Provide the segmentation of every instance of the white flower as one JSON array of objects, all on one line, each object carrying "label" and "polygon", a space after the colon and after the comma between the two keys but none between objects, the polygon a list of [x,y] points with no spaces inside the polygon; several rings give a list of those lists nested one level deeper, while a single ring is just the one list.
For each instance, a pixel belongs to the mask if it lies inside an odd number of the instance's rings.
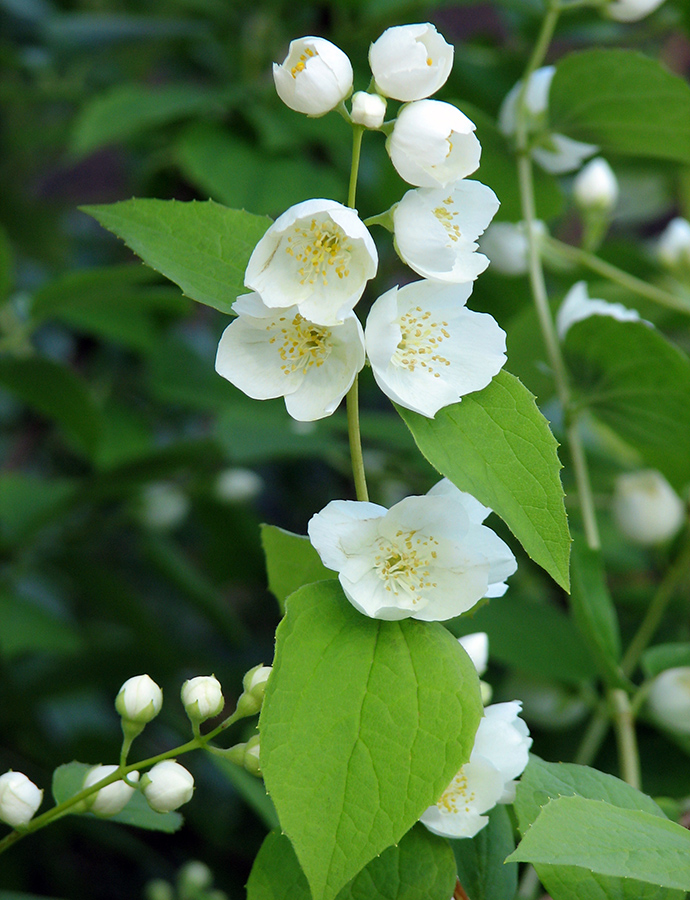
[{"label": "white flower", "polygon": [[216,371],[250,397],[260,400],[283,396],[289,414],[298,421],[312,421],[332,414],[352,385],[355,377],[364,365],[364,340],[361,326],[355,314],[349,311],[341,323],[328,326],[318,325],[303,317],[296,306],[285,309],[269,309],[255,293],[241,296],[232,307],[239,315],[225,330],[219,343],[216,360]]},{"label": "white flower", "polygon": [[655,721],[666,729],[684,734],[690,734],[690,667],[685,666],[668,669],[659,674],[652,683],[647,698],[648,708]]},{"label": "white flower", "polygon": [[488,817],[482,815],[498,803],[512,803],[515,797],[515,779],[521,774],[528,762],[528,752],[532,743],[527,726],[519,717],[521,706],[519,700],[487,707],[478,728],[469,762],[462,767],[435,805],[426,810],[420,821],[433,833],[452,838],[472,837],[488,823]]},{"label": "white flower", "polygon": [[[529,257],[529,247],[527,231],[525,222],[512,223],[506,222],[498,222],[490,225],[479,241],[479,246],[482,252],[489,258],[492,270],[507,276],[519,276],[528,273]],[[535,220],[532,225],[538,241],[548,234],[545,224],[539,220]]]},{"label": "white flower", "polygon": [[264,482],[260,475],[252,470],[240,467],[233,467],[224,470],[218,474],[214,488],[214,492],[217,499],[223,502],[234,504],[244,503],[252,500],[258,496],[264,488]]},{"label": "white flower", "polygon": [[458,641],[470,658],[479,676],[485,673],[488,663],[488,656],[489,648],[488,635],[484,632],[478,632],[469,634],[459,637]]},{"label": "white flower", "polygon": [[42,802],[43,790],[39,789],[27,776],[20,772],[10,770],[0,777],[0,820],[15,829],[26,827]]},{"label": "white flower", "polygon": [[488,225],[498,209],[500,204],[493,191],[482,183],[469,180],[462,180],[447,189],[423,188],[408,191],[394,209],[393,216],[396,249],[402,260],[422,277],[438,281],[458,283],[473,281],[489,265],[489,260],[477,251],[478,245],[475,241]]},{"label": "white flower", "polygon": [[357,91],[352,98],[352,106],[351,115],[352,121],[356,124],[362,125],[370,129],[378,129],[383,124],[385,116],[387,104],[384,98],[378,94],[373,94],[362,91]]},{"label": "white flower", "polygon": [[690,222],[684,218],[676,217],[670,221],[660,236],[657,245],[657,254],[661,263],[671,269],[685,269],[690,272]]},{"label": "white flower", "polygon": [[353,78],[352,64],[346,54],[330,41],[319,37],[309,36],[290,42],[288,53],[282,65],[273,64],[273,75],[277,93],[286,105],[296,111],[312,116],[321,116],[333,109],[351,93]]},{"label": "white flower", "polygon": [[389,27],[370,47],[369,60],[378,91],[384,95],[402,101],[413,101],[429,97],[445,84],[452,68],[454,50],[430,23]]},{"label": "white flower", "polygon": [[396,120],[393,131],[386,144],[392,163],[402,178],[410,184],[422,187],[444,187],[472,173],[478,168],[481,152],[480,143],[474,134],[475,126],[460,110],[450,104],[432,100],[420,100],[403,107]]},{"label": "white flower", "polygon": [[655,470],[643,470],[621,475],[616,479],[613,503],[613,513],[617,524],[622,533],[633,542],[645,546],[651,546],[662,543],[670,539],[678,532],[686,517],[686,510],[682,501],[661,473]]},{"label": "white flower", "polygon": [[[122,811],[134,794],[135,788],[121,779],[106,786],[88,798],[86,802],[90,811],[98,816],[107,817],[113,816]],[[83,788],[92,787],[117,771],[118,765],[97,765],[89,770],[83,782]],[[127,773],[127,779],[131,782],[138,782],[140,774],[136,771]]]},{"label": "white flower", "polygon": [[621,321],[640,321],[639,312],[629,309],[618,303],[612,303],[599,299],[590,299],[587,292],[587,285],[583,280],[573,285],[564,298],[556,316],[556,325],[559,337],[562,341],[572,325],[593,315],[608,316]]},{"label": "white flower", "polygon": [[410,617],[426,621],[447,620],[467,611],[486,595],[491,585],[502,581],[516,570],[515,559],[507,546],[489,528],[472,523],[460,491],[408,497],[388,510],[374,503],[336,500],[330,503],[310,520],[308,527],[310,540],[326,566],[338,572],[340,584],[353,606],[367,616],[385,620],[397,620]]},{"label": "white flower", "polygon": [[190,501],[187,495],[178,486],[170,482],[163,481],[151,483],[145,486],[141,494],[139,511],[139,516],[144,525],[154,530],[163,531],[169,531],[182,523],[188,514],[190,507]]},{"label": "white flower", "polygon": [[573,195],[576,203],[581,209],[608,212],[616,205],[619,193],[618,182],[614,173],[607,161],[601,157],[597,157],[586,164],[576,176],[573,183]]},{"label": "white flower", "polygon": [[154,765],[142,780],[143,791],[149,805],[157,812],[169,812],[188,802],[192,797],[194,789],[194,779],[190,772],[173,760],[165,760]]},{"label": "white flower", "polygon": [[613,0],[603,10],[608,17],[621,22],[631,22],[640,20],[648,15],[658,8],[665,0]]},{"label": "white flower", "polygon": [[339,324],[351,312],[364,290],[367,281],[376,274],[378,258],[373,239],[355,211],[335,201],[324,199],[311,199],[291,207],[274,222],[257,244],[250,258],[245,275],[245,286],[260,294],[264,304],[272,309],[299,306],[300,315],[312,322],[323,325]]},{"label": "white flower", "polygon": [[218,715],[224,707],[224,700],[221,685],[214,675],[209,676],[197,676],[184,682],[181,689],[181,700],[190,719],[194,722],[200,722]]},{"label": "white flower", "polygon": [[[577,141],[557,133],[546,133],[540,145],[532,148],[532,157],[547,171],[557,174],[575,170],[581,166],[583,160],[597,151],[597,146]],[[547,66],[536,70],[531,75],[527,84],[524,100],[528,131],[531,135],[546,132],[548,99],[551,83],[556,70],[554,66]],[[499,129],[507,136],[515,135],[517,127],[517,109],[523,82],[519,81],[506,96],[499,111],[498,121]]]},{"label": "white flower", "polygon": [[139,724],[145,724],[152,720],[159,713],[162,706],[163,695],[161,689],[147,674],[131,677],[122,685],[115,701],[116,710],[123,719]]},{"label": "white flower", "polygon": [[418,281],[399,288],[394,287],[376,300],[369,313],[365,333],[366,348],[376,382],[392,401],[423,415],[433,417],[440,408],[458,402],[463,395],[485,388],[505,363],[505,334],[491,315],[467,310],[464,305],[472,290],[472,283],[449,285],[428,281]]}]

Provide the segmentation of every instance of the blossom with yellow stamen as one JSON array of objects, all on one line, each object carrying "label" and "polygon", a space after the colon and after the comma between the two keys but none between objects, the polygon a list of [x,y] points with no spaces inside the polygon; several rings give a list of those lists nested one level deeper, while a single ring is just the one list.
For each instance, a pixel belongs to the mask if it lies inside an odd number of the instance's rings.
[{"label": "blossom with yellow stamen", "polygon": [[308,36],[290,42],[287,56],[282,65],[273,64],[273,75],[277,93],[286,105],[296,111],[315,117],[323,115],[334,108],[351,93],[353,81],[353,70],[349,59],[343,51],[330,41],[319,37]]},{"label": "blossom with yellow stamen", "polygon": [[312,199],[291,207],[272,224],[253,250],[245,274],[245,286],[260,294],[264,305],[273,309],[298,306],[301,315],[313,323],[328,326],[341,323],[352,310],[364,291],[366,282],[376,274],[378,257],[373,239],[355,210],[329,199]]}]

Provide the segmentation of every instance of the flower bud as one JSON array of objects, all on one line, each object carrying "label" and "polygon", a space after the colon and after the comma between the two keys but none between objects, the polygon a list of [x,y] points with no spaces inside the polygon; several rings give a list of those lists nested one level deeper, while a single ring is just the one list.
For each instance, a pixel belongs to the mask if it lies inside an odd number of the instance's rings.
[{"label": "flower bud", "polygon": [[633,542],[645,546],[650,546],[665,542],[674,536],[683,524],[686,511],[682,501],[660,472],[653,470],[644,470],[619,476],[616,481],[613,502],[613,513],[617,524],[622,533]]},{"label": "flower bud", "polygon": [[252,500],[260,494],[264,487],[263,479],[252,470],[239,467],[226,469],[219,474],[215,483],[215,496],[219,501],[232,504],[244,503]]},{"label": "flower bud", "polygon": [[477,671],[478,675],[482,675],[486,670],[488,662],[489,644],[488,635],[482,631],[461,636],[458,641],[472,661]]},{"label": "flower bud", "polygon": [[154,879],[145,884],[145,900],[175,900],[176,895],[171,884],[162,879]]},{"label": "flower bud", "polygon": [[179,870],[178,877],[178,883],[181,890],[184,894],[191,894],[195,896],[200,892],[205,892],[210,888],[213,882],[213,874],[206,864],[197,860],[192,860],[187,863]]},{"label": "flower bud", "polygon": [[189,497],[175,484],[168,482],[155,482],[146,486],[142,492],[140,500],[139,517],[143,524],[154,531],[170,531],[182,523],[188,514],[190,507]]},{"label": "flower bud", "polygon": [[243,684],[244,692],[240,697],[237,704],[237,710],[245,716],[250,716],[259,712],[262,705],[267,681],[272,671],[272,667],[261,664],[249,670],[245,675],[243,679]]},{"label": "flower bud", "polygon": [[[480,238],[479,242],[481,251],[489,258],[492,271],[507,276],[519,276],[524,275],[528,272],[529,256],[529,247],[526,227],[525,223],[496,222],[491,224]],[[532,225],[538,240],[547,235],[547,228],[541,220],[535,220]]]},{"label": "flower bud", "polygon": [[652,683],[647,698],[648,708],[652,716],[657,723],[668,730],[690,735],[690,667],[686,666],[668,669],[660,673]]},{"label": "flower bud", "polygon": [[[87,809],[98,816],[105,817],[113,816],[122,811],[134,794],[135,788],[122,779],[108,785],[86,799]],[[83,783],[83,788],[89,788],[113,774],[119,767],[115,765],[97,765],[88,771]],[[138,782],[139,774],[136,770],[127,774],[127,779],[131,782]]]},{"label": "flower bud", "polygon": [[378,91],[385,96],[404,101],[413,101],[429,97],[445,84],[452,69],[454,50],[429,22],[388,28],[370,47],[369,61]]},{"label": "flower bud", "polygon": [[211,676],[198,676],[184,682],[181,691],[181,698],[187,714],[191,721],[197,723],[202,722],[219,714],[224,707],[224,700],[220,683],[212,674]]},{"label": "flower bud", "polygon": [[15,829],[19,829],[27,826],[40,805],[43,797],[43,790],[39,789],[24,773],[9,770],[0,777],[0,820]]},{"label": "flower bud", "polygon": [[163,697],[161,689],[147,674],[133,676],[123,684],[116,698],[115,703],[116,710],[124,720],[140,725],[144,725],[153,719],[161,710]]},{"label": "flower bud", "polygon": [[156,764],[143,777],[141,782],[144,794],[148,803],[155,811],[163,813],[172,811],[189,801],[192,797],[194,789],[194,779],[189,771],[173,760],[165,760]]},{"label": "flower bud", "polygon": [[585,165],[574,179],[573,188],[573,194],[575,201],[580,208],[585,211],[609,212],[616,204],[619,192],[616,176],[607,161],[601,157],[597,157]]},{"label": "flower bud", "polygon": [[362,91],[357,91],[352,98],[352,108],[351,115],[352,121],[356,124],[362,125],[370,129],[379,129],[383,123],[385,116],[387,103],[384,98],[378,94],[372,94]]},{"label": "flower bud", "polygon": [[640,20],[650,14],[659,7],[665,0],[613,0],[604,8],[604,12],[608,17],[620,22],[632,22]]},{"label": "flower bud", "polygon": [[246,744],[243,763],[246,770],[257,777],[261,775],[260,760],[260,735],[253,735]]},{"label": "flower bud", "polygon": [[657,253],[659,260],[663,265],[672,270],[684,271],[690,275],[690,222],[683,218],[677,217],[669,222],[659,239],[657,246]]},{"label": "flower bud", "polygon": [[351,93],[353,78],[352,64],[346,54],[330,41],[315,36],[308,36],[290,42],[288,53],[282,65],[273,64],[273,75],[277,93],[286,105],[295,111],[316,117],[321,116],[333,109]]}]

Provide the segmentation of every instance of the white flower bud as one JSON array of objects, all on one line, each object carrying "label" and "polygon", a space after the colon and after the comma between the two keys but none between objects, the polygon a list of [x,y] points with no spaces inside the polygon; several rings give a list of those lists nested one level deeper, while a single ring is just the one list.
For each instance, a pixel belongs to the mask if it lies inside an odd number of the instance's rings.
[{"label": "white flower bud", "polygon": [[192,860],[185,864],[180,870],[178,874],[178,881],[181,888],[188,893],[194,893],[207,890],[213,884],[213,874],[206,864],[197,860]]},{"label": "white flower bud", "polygon": [[115,700],[115,706],[117,711],[123,719],[137,724],[144,725],[153,719],[160,711],[163,699],[162,690],[147,674],[132,677],[123,684]]},{"label": "white flower bud", "polygon": [[[86,801],[89,811],[101,817],[112,817],[122,811],[134,794],[135,788],[123,780],[119,780],[108,785],[89,797]],[[119,767],[115,765],[97,765],[88,771],[83,783],[83,788],[89,788],[113,774]],[[138,782],[139,774],[136,770],[127,774],[127,779],[131,782]]]},{"label": "white flower bud", "polygon": [[612,0],[607,7],[603,8],[606,16],[620,22],[632,22],[640,20],[650,14],[662,4],[665,0]]},{"label": "white flower bud", "polygon": [[181,689],[181,698],[187,714],[192,722],[202,722],[219,714],[224,707],[224,699],[219,681],[213,675],[209,676],[198,676],[185,681]]},{"label": "white flower bud", "polygon": [[470,658],[477,671],[478,675],[482,675],[486,670],[488,662],[489,644],[488,636],[484,631],[461,636],[458,641]]},{"label": "white flower bud", "polygon": [[160,531],[170,531],[182,523],[188,514],[190,507],[189,497],[177,486],[169,482],[155,482],[146,486],[142,492],[140,500],[139,516],[143,524],[149,528]]},{"label": "white flower bud", "polygon": [[685,734],[690,734],[690,667],[679,667],[666,670],[659,674],[652,683],[647,699],[649,711],[657,723],[669,730]]},{"label": "white flower bud", "polygon": [[475,124],[453,105],[435,100],[420,100],[403,107],[398,116],[386,146],[392,162],[401,177],[410,184],[422,187],[444,187],[472,173],[478,168],[481,152],[480,143],[474,134]]},{"label": "white flower bud", "polygon": [[[525,223],[496,222],[491,224],[479,240],[480,249],[490,260],[491,270],[506,276],[519,276],[524,275],[528,272],[529,256],[529,247],[526,227]],[[547,234],[546,225],[540,220],[535,220],[533,224],[534,232],[539,240]]]},{"label": "white flower bud", "polygon": [[384,121],[386,110],[386,100],[378,94],[371,94],[364,91],[357,91],[352,98],[352,108],[351,115],[352,121],[356,124],[362,125],[370,129],[376,129],[380,128]]},{"label": "white flower bud", "polygon": [[669,222],[659,239],[657,246],[657,254],[660,262],[670,269],[685,269],[690,272],[690,222],[683,218],[677,217]]},{"label": "white flower bud", "polygon": [[244,691],[253,695],[261,694],[262,697],[265,690],[265,685],[272,671],[272,667],[261,664],[249,670],[245,675],[243,679],[243,685]]},{"label": "white flower bud", "polygon": [[586,164],[576,176],[573,183],[573,196],[578,206],[585,211],[589,210],[607,212],[613,209],[618,199],[619,191],[617,178],[605,158],[598,157]]},{"label": "white flower bud", "polygon": [[370,46],[369,60],[377,88],[383,95],[402,101],[413,101],[429,97],[444,85],[452,69],[454,50],[429,22],[390,27]]},{"label": "white flower bud", "polygon": [[27,776],[20,772],[10,770],[0,777],[0,820],[16,829],[27,826],[40,805],[43,797],[43,790],[39,789]]},{"label": "white flower bud", "polygon": [[151,769],[142,779],[143,792],[151,808],[162,813],[173,811],[190,800],[194,790],[194,779],[190,772],[173,760],[165,760],[154,765]]},{"label": "white flower bud", "polygon": [[292,41],[289,46],[288,54],[282,65],[273,64],[273,75],[276,89],[279,96],[287,106],[296,111],[315,117],[321,116],[333,109],[351,93],[353,78],[352,66],[347,55],[334,44],[320,37],[308,36]]},{"label": "white flower bud", "polygon": [[616,481],[613,502],[613,513],[618,526],[623,534],[633,542],[644,546],[662,543],[673,537],[683,524],[686,512],[682,501],[661,473],[654,470],[644,470],[619,476]]},{"label": "white flower bud", "polygon": [[245,769],[254,775],[261,776],[260,759],[260,735],[255,735],[246,743],[243,763]]},{"label": "white flower bud", "polygon": [[229,468],[219,473],[215,485],[215,495],[218,500],[229,503],[244,503],[252,500],[260,494],[264,487],[263,479],[251,469],[239,468]]}]

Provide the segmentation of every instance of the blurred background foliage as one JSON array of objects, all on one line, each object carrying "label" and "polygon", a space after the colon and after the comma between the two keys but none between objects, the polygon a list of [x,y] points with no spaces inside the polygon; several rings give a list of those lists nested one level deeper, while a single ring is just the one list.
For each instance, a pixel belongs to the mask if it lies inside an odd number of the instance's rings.
[{"label": "blurred background foliage", "polygon": [[[336,114],[314,121],[284,108],[272,89],[271,62],[283,59],[290,39],[309,33],[329,37],[351,56],[357,90],[368,87],[367,46],[389,25],[430,19],[456,48],[455,68],[441,98],[455,101],[477,124],[484,155],[478,177],[493,187],[503,203],[498,219],[520,218],[513,160],[494,123],[499,103],[522,72],[543,12],[540,0],[438,3],[394,0],[331,0],[330,4],[235,0],[0,0],[0,142],[0,771],[15,767],[48,789],[54,767],[70,760],[115,762],[121,737],[112,699],[125,678],[146,671],[165,689],[164,711],[136,742],[134,759],[184,742],[189,728],[177,696],[184,678],[215,672],[232,706],[247,668],[270,660],[279,607],[268,592],[258,528],[262,520],[304,534],[309,517],[332,498],[352,496],[344,415],[305,425],[290,421],[280,400],[254,404],[213,372],[215,346],[227,319],[211,308],[195,306],[77,207],[137,197],[208,199],[272,216],[313,195],[345,200],[350,154],[350,130]],[[183,830],[171,837],[73,816],[20,844],[1,860],[0,899],[24,892],[59,898],[143,897],[152,878],[174,882],[178,868],[198,857],[212,868],[217,888],[238,899],[272,815],[259,780],[199,755],[186,759],[198,782]],[[573,624],[562,592],[522,555],[508,595],[459,624],[457,631],[489,631],[495,700],[523,697],[538,754],[550,760],[572,760],[592,700],[595,667]],[[647,243],[673,215],[690,213],[690,176],[676,165],[611,159],[622,184],[622,200],[603,256],[644,278],[656,267]],[[665,566],[668,550],[635,550],[614,531],[607,510],[613,476],[630,461],[608,434],[593,430],[590,441],[607,557],[625,634],[632,631]],[[651,54],[681,76],[690,73],[690,7],[672,0],[639,25],[617,25],[586,9],[567,18],[559,30],[553,57],[588,46],[630,46]],[[405,428],[364,372],[362,423],[373,500],[388,505],[436,480]],[[508,333],[510,371],[521,377],[560,430],[526,281],[487,273],[477,282],[471,306],[494,314]],[[690,794],[690,770],[682,750],[644,725],[641,729],[646,791],[676,796]],[[366,136],[358,199],[363,216],[378,214],[400,198],[406,188],[388,163],[380,136]],[[541,173],[538,179],[538,212],[565,241],[576,238],[580,225],[568,194],[568,181]],[[690,346],[684,317],[643,302],[634,304],[687,351]],[[408,275],[382,240],[380,273],[364,304]],[[679,598],[660,638],[687,641],[689,627]],[[552,295],[559,300],[581,271],[550,272]],[[624,301],[619,291],[596,283],[590,295]],[[606,744],[596,764],[615,772],[614,750]]]}]

